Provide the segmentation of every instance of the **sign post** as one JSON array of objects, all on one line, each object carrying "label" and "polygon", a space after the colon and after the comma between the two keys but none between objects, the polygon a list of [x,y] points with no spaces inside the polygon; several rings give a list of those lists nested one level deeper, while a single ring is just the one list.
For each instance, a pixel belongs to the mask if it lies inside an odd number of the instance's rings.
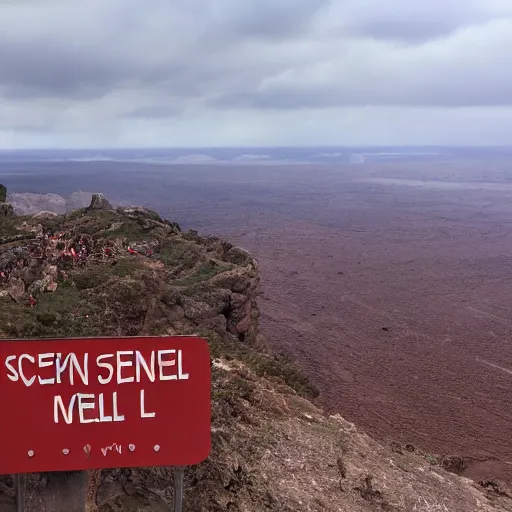
[{"label": "sign post", "polygon": [[[7,420],[0,423],[0,474],[15,474],[41,472],[72,471],[125,467],[175,466],[175,510],[180,511],[183,492],[183,466],[197,464],[206,459],[210,451],[210,360],[207,342],[200,337],[167,337],[95,338],[13,341],[0,341],[0,393],[4,411],[9,411]],[[16,488],[21,490],[20,481],[18,476]]]},{"label": "sign post", "polygon": [[178,467],[174,469],[174,512],[182,512],[183,506],[183,498],[184,476],[184,467]]},{"label": "sign post", "polygon": [[24,492],[25,476],[17,473],[14,477],[15,494],[16,506],[16,512],[24,512],[25,509],[24,504],[24,500],[25,494]]}]

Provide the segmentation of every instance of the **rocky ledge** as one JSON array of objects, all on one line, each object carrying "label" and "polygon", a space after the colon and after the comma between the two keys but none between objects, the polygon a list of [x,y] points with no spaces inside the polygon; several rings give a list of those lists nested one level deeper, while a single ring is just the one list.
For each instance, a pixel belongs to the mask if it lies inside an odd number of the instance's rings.
[{"label": "rocky ledge", "polygon": [[154,212],[141,208],[113,208],[102,195],[94,195],[90,207],[67,215],[41,214],[30,217],[14,217],[0,225],[0,337],[47,336],[182,334],[205,328],[221,334],[230,333],[242,342],[252,343],[256,341],[258,312],[255,295],[258,284],[258,267],[256,261],[247,253],[217,238],[200,237],[196,232],[182,232],[177,224],[162,219]]}]

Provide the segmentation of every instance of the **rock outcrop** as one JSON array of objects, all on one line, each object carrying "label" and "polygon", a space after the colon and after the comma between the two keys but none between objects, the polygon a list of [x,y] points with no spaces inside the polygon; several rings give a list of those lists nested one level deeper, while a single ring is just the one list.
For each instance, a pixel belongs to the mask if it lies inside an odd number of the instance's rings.
[{"label": "rock outcrop", "polygon": [[11,204],[7,202],[7,189],[4,185],[0,184],[0,218],[4,217],[10,217],[14,215],[14,210]]},{"label": "rock outcrop", "polygon": [[3,217],[10,217],[14,215],[14,211],[13,206],[9,203],[0,203],[0,218]]},{"label": "rock outcrop", "polygon": [[88,208],[89,210],[102,209],[108,210],[112,210],[112,206],[108,200],[107,200],[103,194],[99,193],[96,193],[92,195],[92,199],[89,207]]}]

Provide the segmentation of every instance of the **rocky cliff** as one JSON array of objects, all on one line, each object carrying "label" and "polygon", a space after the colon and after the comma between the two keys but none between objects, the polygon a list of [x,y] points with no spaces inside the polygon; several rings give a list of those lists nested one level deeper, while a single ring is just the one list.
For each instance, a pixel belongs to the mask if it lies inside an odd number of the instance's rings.
[{"label": "rocky cliff", "polygon": [[188,333],[202,326],[223,335],[226,331],[247,344],[256,342],[258,313],[255,297],[258,280],[257,263],[246,253],[216,238],[202,238],[193,232],[181,233],[178,225],[164,221],[155,213],[139,208],[112,209],[103,196],[96,196],[89,208],[64,216],[45,213],[29,217],[17,217],[0,225],[0,335],[5,337],[83,335],[127,335]]},{"label": "rocky cliff", "polygon": [[[212,454],[205,463],[186,470],[185,511],[319,511],[451,511],[455,512],[512,510],[512,503],[507,490],[497,482],[474,483],[443,470],[437,458],[414,452],[414,447],[381,446],[338,416],[327,416],[310,402],[316,391],[289,361],[267,354],[258,331],[258,264],[249,254],[220,239],[199,236],[196,232],[182,232],[177,224],[161,219],[156,213],[140,208],[113,208],[103,197],[96,196],[89,207],[61,216],[50,213],[0,219],[0,338],[26,337],[165,334],[200,334],[208,337],[212,356]],[[89,490],[87,495],[62,496],[46,509],[39,501],[66,476],[55,474],[29,476],[27,491],[27,511],[85,510],[106,512],[123,511],[168,511],[172,496],[172,474],[169,467],[91,472],[88,476]],[[13,480],[8,476],[0,478],[0,512],[15,511]]]},{"label": "rocky cliff", "polygon": [[7,203],[7,190],[5,186],[0,184],[0,218],[10,217],[14,214],[14,210],[12,205],[9,203]]}]

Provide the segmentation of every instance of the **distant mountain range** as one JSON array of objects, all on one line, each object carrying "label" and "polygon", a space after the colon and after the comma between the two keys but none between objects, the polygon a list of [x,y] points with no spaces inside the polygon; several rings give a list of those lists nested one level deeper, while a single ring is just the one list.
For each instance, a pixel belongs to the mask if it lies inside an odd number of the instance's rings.
[{"label": "distant mountain range", "polygon": [[214,148],[170,148],[114,149],[97,148],[85,149],[44,149],[22,150],[0,150],[0,162],[60,162],[64,161],[77,162],[118,162],[147,163],[167,165],[172,164],[180,165],[187,164],[272,164],[329,163],[343,162],[360,163],[367,161],[398,159],[430,159],[466,157],[512,156],[512,148],[508,147],[419,147],[262,147]]}]

